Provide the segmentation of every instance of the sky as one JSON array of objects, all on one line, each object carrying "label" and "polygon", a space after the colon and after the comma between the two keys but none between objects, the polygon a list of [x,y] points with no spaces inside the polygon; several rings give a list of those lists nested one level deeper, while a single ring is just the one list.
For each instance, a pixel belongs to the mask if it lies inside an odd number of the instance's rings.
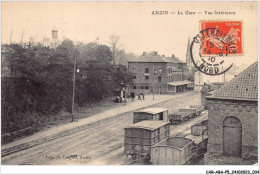
[{"label": "sky", "polygon": [[[174,55],[185,61],[188,39],[191,39],[199,33],[200,20],[241,20],[243,23],[243,47],[244,52],[243,56],[228,58],[235,64],[241,68],[245,68],[257,60],[257,4],[253,2],[2,2],[2,12],[1,37],[2,43],[10,43],[10,35],[11,37],[11,42],[17,42],[21,41],[22,35],[25,42],[32,36],[39,41],[46,37],[51,38],[51,31],[54,26],[58,31],[58,36],[61,40],[65,37],[75,41],[80,41],[85,43],[95,41],[99,38],[98,43],[109,45],[109,35],[118,35],[120,38],[121,49],[139,55],[143,52],[156,51],[160,54],[168,56]],[[237,15],[206,15],[204,11],[228,11],[235,12]],[[152,15],[152,11],[168,11],[169,15]],[[185,14],[187,11],[196,13],[200,11],[203,14],[189,15]],[[178,11],[184,13],[183,15],[177,15]],[[175,14],[170,14],[170,12],[175,12]]]}]

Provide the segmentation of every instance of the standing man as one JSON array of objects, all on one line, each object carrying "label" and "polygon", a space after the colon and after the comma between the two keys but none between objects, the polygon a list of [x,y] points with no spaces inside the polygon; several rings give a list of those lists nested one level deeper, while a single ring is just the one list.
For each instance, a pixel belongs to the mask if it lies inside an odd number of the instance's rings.
[{"label": "standing man", "polygon": [[135,97],[134,91],[131,91],[131,95],[130,93],[132,101],[136,98]]}]

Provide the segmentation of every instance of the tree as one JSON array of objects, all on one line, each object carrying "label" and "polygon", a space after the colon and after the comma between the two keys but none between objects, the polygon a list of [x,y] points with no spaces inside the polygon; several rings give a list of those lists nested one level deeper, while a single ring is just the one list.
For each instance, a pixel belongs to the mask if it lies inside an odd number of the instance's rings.
[{"label": "tree", "polygon": [[194,82],[195,74],[196,70],[197,71],[195,67],[193,67],[187,71],[184,75],[184,79],[186,79],[192,82]]},{"label": "tree", "polygon": [[118,54],[118,62],[119,64],[127,66],[128,65],[128,61],[133,60],[136,56],[132,53],[127,53],[123,50],[120,50]]},{"label": "tree", "polygon": [[111,96],[116,88],[121,87],[121,82],[127,84],[131,84],[133,76],[127,72],[127,69],[125,65],[112,66],[113,54],[109,47],[105,45],[99,45],[96,43],[91,43],[85,44],[81,43],[75,46],[71,40],[66,40],[54,50],[40,45],[24,47],[18,44],[2,45],[2,63],[10,74],[3,74],[7,77],[2,77],[2,103],[1,107],[2,111],[2,119],[3,133],[11,132],[28,127],[35,126],[40,127],[50,119],[51,114],[55,114],[64,111],[70,112],[71,108],[72,92],[72,84],[74,65],[74,60],[77,59],[77,65],[80,69],[80,73],[76,75],[75,103],[81,106],[88,104],[99,102],[103,99]]},{"label": "tree", "polygon": [[110,41],[110,46],[112,53],[112,64],[115,65],[116,63],[116,59],[120,50],[121,44],[119,42],[120,37],[116,35],[112,35],[109,37]]},{"label": "tree", "polygon": [[126,66],[122,65],[117,65],[113,71],[113,78],[114,86],[114,90],[118,88],[119,86],[120,88],[121,83],[124,83],[126,85],[132,85],[133,81],[133,77],[132,73],[128,73]]}]

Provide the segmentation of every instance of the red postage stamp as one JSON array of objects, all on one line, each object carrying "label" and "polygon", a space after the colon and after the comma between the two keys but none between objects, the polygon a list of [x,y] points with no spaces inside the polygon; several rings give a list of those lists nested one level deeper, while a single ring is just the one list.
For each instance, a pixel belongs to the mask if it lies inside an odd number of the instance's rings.
[{"label": "red postage stamp", "polygon": [[207,56],[212,55],[224,56],[235,55],[241,55],[243,54],[242,41],[242,22],[240,21],[201,21],[201,36],[202,42],[201,51],[201,55]]}]

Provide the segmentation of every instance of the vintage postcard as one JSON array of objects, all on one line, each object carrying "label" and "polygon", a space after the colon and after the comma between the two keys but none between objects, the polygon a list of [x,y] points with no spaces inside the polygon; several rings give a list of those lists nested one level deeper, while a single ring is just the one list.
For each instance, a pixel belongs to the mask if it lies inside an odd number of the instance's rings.
[{"label": "vintage postcard", "polygon": [[[160,165],[167,165],[171,168],[176,167],[175,173],[192,173],[186,166],[205,167],[198,172],[206,174],[259,174],[258,157],[258,5],[256,1],[220,1],[213,2],[175,1],[141,2],[49,1],[2,1],[1,8],[1,165],[6,168],[10,165],[83,165],[89,167],[96,165],[113,165],[127,167],[138,165],[153,167]],[[238,167],[231,169],[227,166],[223,169],[213,168],[203,165],[244,165],[242,169]]]}]

